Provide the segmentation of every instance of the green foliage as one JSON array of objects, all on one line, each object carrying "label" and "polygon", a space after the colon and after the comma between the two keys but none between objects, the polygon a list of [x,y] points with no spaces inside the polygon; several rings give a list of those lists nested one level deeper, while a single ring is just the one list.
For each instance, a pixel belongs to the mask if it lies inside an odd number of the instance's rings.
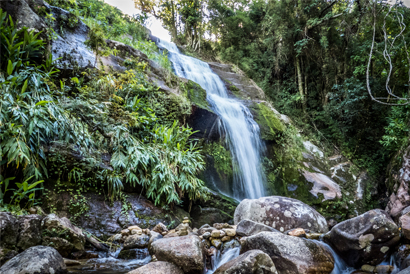
[{"label": "green foliage", "polygon": [[95,63],[96,63],[99,55],[103,55],[106,54],[107,48],[106,43],[106,39],[102,28],[97,24],[93,24],[90,29],[89,33],[88,34],[89,39],[84,42],[85,45],[89,47],[94,51],[96,55],[96,59]]},{"label": "green foliage", "polygon": [[274,112],[269,106],[264,103],[254,103],[251,108],[255,114],[254,118],[260,127],[262,139],[272,141],[276,139],[278,134],[279,134],[285,130],[285,126],[283,124]]},{"label": "green foliage", "polygon": [[214,162],[214,166],[218,173],[221,178],[224,178],[226,175],[229,179],[233,177],[233,163],[232,159],[231,152],[219,143],[213,142],[208,144],[204,147],[204,153],[209,155],[213,157]]}]

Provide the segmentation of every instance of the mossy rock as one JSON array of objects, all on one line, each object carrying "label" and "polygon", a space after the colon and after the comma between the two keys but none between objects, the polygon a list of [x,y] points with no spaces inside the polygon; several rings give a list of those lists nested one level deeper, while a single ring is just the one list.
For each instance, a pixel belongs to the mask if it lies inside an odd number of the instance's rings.
[{"label": "mossy rock", "polygon": [[265,102],[259,103],[254,103],[249,107],[254,116],[254,119],[260,128],[261,138],[268,141],[274,141],[277,137],[277,135],[285,130],[285,126],[280,120],[271,108],[264,103]]},{"label": "mossy rock", "polygon": [[200,108],[205,109],[211,112],[213,112],[207,100],[207,95],[206,90],[205,90],[198,84],[190,80],[187,80],[189,81],[185,83],[181,83],[181,87],[183,90],[187,98],[195,105]]}]

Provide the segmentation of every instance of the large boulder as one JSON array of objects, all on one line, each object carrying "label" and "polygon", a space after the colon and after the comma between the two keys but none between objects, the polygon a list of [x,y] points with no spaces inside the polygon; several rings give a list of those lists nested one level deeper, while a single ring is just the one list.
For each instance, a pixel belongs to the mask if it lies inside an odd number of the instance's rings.
[{"label": "large boulder", "polygon": [[173,264],[168,262],[160,261],[156,262],[150,262],[149,264],[127,273],[128,274],[184,274],[184,272],[179,268]]},{"label": "large boulder", "polygon": [[57,250],[51,247],[41,246],[34,246],[36,247],[31,247],[16,256],[4,264],[0,269],[0,273],[5,274],[58,274],[67,273],[67,269],[62,256],[57,252]]},{"label": "large boulder", "polygon": [[334,259],[330,252],[323,246],[316,242],[302,238],[290,236],[277,232],[260,232],[260,233],[246,238],[242,238],[241,252],[242,254],[250,250],[258,249],[264,252],[270,256],[278,272],[282,274],[294,274],[317,273],[329,273],[333,270],[334,264]]},{"label": "large boulder", "polygon": [[261,223],[274,228],[282,232],[295,228],[303,228],[315,232],[324,233],[328,232],[327,220],[315,210],[309,206],[295,199],[278,196],[271,196],[257,199],[246,199],[241,202],[235,210],[234,219],[235,224],[239,224],[242,220],[246,219]]},{"label": "large boulder", "polygon": [[52,246],[56,248],[63,256],[69,256],[70,253],[74,251],[80,251],[84,250],[86,238],[81,229],[73,225],[70,220],[65,217],[60,218],[55,214],[49,214],[42,220],[43,238],[43,245]]},{"label": "large boulder", "polygon": [[267,254],[259,250],[250,250],[230,261],[224,264],[217,269],[213,274],[238,274],[242,273],[253,274],[276,274],[278,273],[272,260]]},{"label": "large boulder", "polygon": [[403,240],[408,243],[410,242],[410,212],[407,212],[399,218],[399,224],[402,232]]},{"label": "large boulder", "polygon": [[152,243],[151,249],[156,258],[161,261],[165,261],[173,263],[179,267],[185,272],[190,273],[202,273],[204,266],[204,258],[202,245],[199,237],[192,235],[187,236],[167,238],[160,239]]},{"label": "large boulder", "polygon": [[124,242],[124,249],[143,248],[147,247],[149,242],[150,238],[148,235],[144,234],[138,235],[139,234],[135,234],[127,237]]},{"label": "large boulder", "polygon": [[18,232],[18,222],[17,220],[12,214],[4,212],[0,212],[0,246],[3,247],[11,247],[15,246],[17,242]]},{"label": "large boulder", "polygon": [[17,245],[20,249],[25,250],[30,247],[40,245],[42,240],[41,222],[43,218],[42,216],[34,214],[31,215],[23,216],[18,220],[19,226],[19,234],[18,238]]},{"label": "large boulder", "polygon": [[269,226],[259,223],[247,219],[243,219],[237,224],[236,233],[239,236],[249,236],[257,234],[260,232],[264,231],[273,232],[280,232],[275,229]]},{"label": "large boulder", "polygon": [[400,233],[397,226],[386,212],[379,209],[375,209],[367,212],[359,216],[340,223],[333,227],[331,231],[324,236],[324,240],[331,245],[334,249],[345,261],[349,265],[357,268],[364,264],[377,265],[383,261],[400,239]]}]

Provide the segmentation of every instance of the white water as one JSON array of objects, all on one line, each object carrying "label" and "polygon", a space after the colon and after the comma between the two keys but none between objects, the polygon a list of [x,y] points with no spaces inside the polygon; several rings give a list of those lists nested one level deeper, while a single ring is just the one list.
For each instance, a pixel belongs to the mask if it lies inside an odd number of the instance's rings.
[{"label": "white water", "polygon": [[179,50],[175,44],[162,40],[157,43],[159,47],[167,49],[169,53],[169,58],[173,65],[176,75],[194,81],[207,91],[207,99],[210,103],[214,111],[218,114],[222,121],[221,129],[226,133],[229,147],[233,157],[234,175],[234,188],[233,190],[234,198],[241,200],[245,198],[258,198],[264,196],[264,179],[260,162],[262,147],[259,134],[259,127],[254,120],[248,108],[239,101],[228,97],[228,93],[222,80],[211,69],[208,64],[197,59],[181,54]]},{"label": "white water", "polygon": [[222,255],[220,251],[217,252],[217,254],[213,260],[213,269],[206,272],[206,274],[213,274],[215,270],[217,270],[219,267],[228,262],[239,256],[240,251],[240,247],[237,247],[230,249],[224,253]]}]

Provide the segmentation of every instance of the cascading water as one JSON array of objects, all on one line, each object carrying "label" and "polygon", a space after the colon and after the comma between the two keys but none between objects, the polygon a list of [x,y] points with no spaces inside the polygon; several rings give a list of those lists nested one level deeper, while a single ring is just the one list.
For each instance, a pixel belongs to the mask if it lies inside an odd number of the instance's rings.
[{"label": "cascading water", "polygon": [[228,93],[222,80],[211,69],[208,64],[197,59],[181,54],[175,43],[159,40],[158,46],[165,49],[169,52],[169,58],[173,65],[176,75],[186,78],[195,82],[207,91],[207,99],[210,103],[213,109],[222,120],[222,130],[226,133],[229,147],[233,157],[235,170],[233,194],[236,199],[241,200],[245,198],[258,198],[264,196],[264,177],[261,168],[260,156],[263,147],[259,135],[259,127],[253,118],[248,108],[239,101],[228,97]]}]

